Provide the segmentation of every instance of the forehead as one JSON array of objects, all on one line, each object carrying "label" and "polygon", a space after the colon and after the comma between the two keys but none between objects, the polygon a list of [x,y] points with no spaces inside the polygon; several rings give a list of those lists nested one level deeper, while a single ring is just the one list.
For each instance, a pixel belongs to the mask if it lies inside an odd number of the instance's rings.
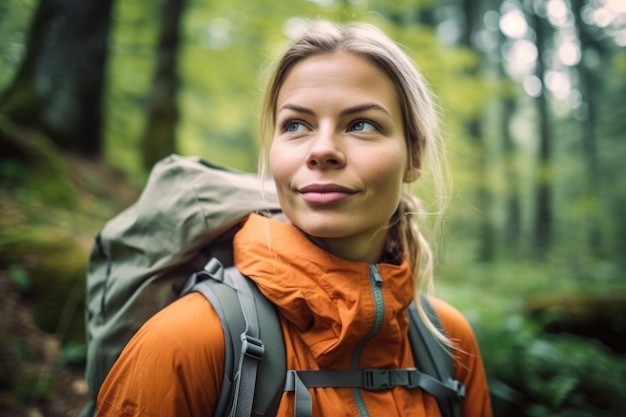
[{"label": "forehead", "polygon": [[399,111],[398,98],[393,84],[385,72],[365,58],[360,56],[344,52],[335,52],[316,55],[306,58],[294,65],[287,75],[279,91],[277,103],[278,108],[285,100],[300,99],[304,100],[311,99],[317,96],[328,99],[336,98],[359,100],[374,100],[379,101],[395,113]]}]

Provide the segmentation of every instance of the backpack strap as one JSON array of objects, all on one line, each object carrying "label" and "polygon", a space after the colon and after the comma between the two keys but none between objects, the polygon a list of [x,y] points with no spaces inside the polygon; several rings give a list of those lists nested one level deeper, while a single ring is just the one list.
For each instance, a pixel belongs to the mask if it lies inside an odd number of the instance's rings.
[{"label": "backpack strap", "polygon": [[300,383],[307,388],[323,388],[327,387],[340,388],[361,388],[372,391],[389,389],[400,386],[410,389],[420,388],[432,395],[441,398],[450,399],[457,398],[459,394],[455,386],[446,384],[427,374],[420,371],[416,368],[401,368],[397,369],[371,368],[372,369],[349,370],[288,370],[286,379],[285,392],[296,392]]},{"label": "backpack strap", "polygon": [[[379,390],[402,386],[409,388],[420,388],[436,397],[443,417],[461,417],[460,401],[465,397],[465,387],[453,378],[454,372],[453,356],[447,348],[436,340],[419,316],[414,302],[409,307],[410,328],[409,335],[416,368],[394,369],[370,369],[350,371],[322,370],[286,370],[284,340],[274,305],[262,295],[251,280],[245,277],[234,267],[224,268],[215,257],[207,263],[204,270],[192,275],[182,292],[200,291],[211,303],[222,321],[225,343],[225,364],[223,381],[214,416],[238,417],[275,415],[282,392],[295,392],[295,417],[312,417],[312,400],[307,388],[326,387],[358,387],[370,390]],[[436,313],[425,295],[421,294],[421,302],[431,321],[440,331],[444,331]]]},{"label": "backpack strap", "polygon": [[[456,400],[459,394],[454,384],[446,384],[433,377],[414,368],[388,369],[373,368],[358,370],[288,370],[285,387],[285,392],[294,392],[295,398],[295,417],[312,417],[312,403],[310,394],[307,388],[323,388],[327,387],[338,388],[362,388],[368,390],[382,390],[400,386],[410,389],[419,388],[441,400]],[[442,415],[446,417],[447,413]]]},{"label": "backpack strap", "polygon": [[[436,339],[420,317],[414,302],[409,307],[409,314],[410,322],[409,335],[416,367],[437,380],[456,394],[452,396],[436,396],[443,417],[462,417],[460,403],[465,398],[465,386],[458,381],[454,379],[454,356],[446,346]],[[446,334],[437,314],[425,294],[420,293],[420,301],[430,321],[441,332]]]},{"label": "backpack strap", "polygon": [[213,258],[206,264],[204,270],[192,275],[183,292],[192,290],[202,293],[211,303],[220,318],[224,332],[225,352],[225,363],[223,381],[214,415],[219,416],[239,417],[275,415],[283,388],[285,369],[285,352],[282,332],[275,307],[258,290],[255,285],[234,267],[224,268],[217,259]]},{"label": "backpack strap", "polygon": [[[460,401],[465,397],[465,386],[453,378],[454,372],[453,355],[433,335],[419,316],[415,303],[411,303],[409,310],[410,325],[409,335],[416,368],[394,369],[370,369],[347,371],[325,370],[288,370],[286,380],[285,391],[294,392],[295,400],[295,417],[312,417],[312,400],[307,388],[330,387],[357,387],[369,390],[379,390],[402,386],[409,388],[420,388],[437,398],[442,417],[461,417]],[[421,294],[421,302],[431,322],[442,332],[445,332],[436,313],[425,295]]]}]

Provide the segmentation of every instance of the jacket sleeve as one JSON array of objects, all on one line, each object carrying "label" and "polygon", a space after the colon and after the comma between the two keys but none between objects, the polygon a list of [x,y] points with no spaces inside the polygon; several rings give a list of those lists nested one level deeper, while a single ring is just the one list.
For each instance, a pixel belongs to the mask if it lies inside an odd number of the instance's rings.
[{"label": "jacket sleeve", "polygon": [[455,359],[455,378],[463,383],[466,388],[466,396],[462,403],[462,412],[463,416],[492,417],[492,412],[488,384],[478,344],[473,331],[467,319],[457,310],[448,304],[438,299],[430,299],[448,336],[454,344],[453,348]]},{"label": "jacket sleeve", "polygon": [[166,415],[184,417],[202,417],[213,415],[222,382],[224,369],[224,335],[219,318],[207,300],[201,294],[193,293],[176,301],[158,313],[145,323],[126,346],[105,380],[99,392],[97,404],[97,416],[145,416]]}]

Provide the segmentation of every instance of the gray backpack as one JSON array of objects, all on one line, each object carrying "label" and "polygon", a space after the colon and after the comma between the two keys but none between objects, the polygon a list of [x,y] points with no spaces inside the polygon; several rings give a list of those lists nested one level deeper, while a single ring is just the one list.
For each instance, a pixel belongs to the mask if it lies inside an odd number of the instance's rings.
[{"label": "gray backpack", "polygon": [[[144,322],[174,300],[192,291],[203,293],[220,317],[225,337],[225,371],[215,416],[270,416],[275,414],[282,392],[295,392],[297,417],[312,416],[311,401],[307,387],[361,387],[365,389],[386,389],[400,385],[410,388],[421,388],[438,398],[443,417],[460,416],[460,401],[464,396],[464,386],[453,379],[452,355],[437,342],[418,316],[414,304],[409,311],[411,324],[410,337],[417,369],[373,369],[358,371],[295,371],[286,369],[282,334],[275,308],[256,288],[254,284],[232,266],[232,238],[238,226],[252,211],[271,216],[282,215],[273,182],[260,180],[256,175],[223,169],[197,158],[172,155],[156,164],[138,201],[107,223],[96,237],[90,258],[87,279],[86,333],[88,346],[86,377],[91,400],[80,415],[84,417],[95,415],[95,400],[102,382],[125,345]],[[435,313],[423,296],[422,300],[432,321],[440,327]]]}]

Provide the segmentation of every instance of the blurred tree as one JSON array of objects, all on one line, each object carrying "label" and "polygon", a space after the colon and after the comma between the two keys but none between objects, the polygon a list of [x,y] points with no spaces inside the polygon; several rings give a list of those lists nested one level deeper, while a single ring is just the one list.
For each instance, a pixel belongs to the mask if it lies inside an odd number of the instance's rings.
[{"label": "blurred tree", "polygon": [[[500,93],[499,102],[500,110],[498,132],[500,137],[504,162],[505,202],[505,217],[503,231],[505,244],[509,254],[514,255],[519,254],[522,222],[521,213],[519,168],[518,161],[518,150],[511,133],[511,123],[515,114],[517,97],[507,78],[503,55],[498,54],[497,61],[497,70],[499,82],[508,87]],[[501,51],[506,38],[502,32],[498,30],[498,46]],[[496,5],[500,2],[496,1]]]},{"label": "blurred tree", "polygon": [[60,148],[91,156],[99,156],[102,146],[102,104],[104,80],[104,70],[107,58],[107,45],[110,23],[112,0],[89,1],[73,0],[41,0],[32,21],[25,55],[13,81],[0,97],[0,111],[18,125],[41,130]]},{"label": "blurred tree", "polygon": [[[389,21],[400,27],[408,25],[422,25],[434,29],[438,23],[436,16],[437,9],[442,7],[442,2],[437,2],[433,0],[405,0],[393,2],[383,1],[378,2],[375,6]],[[345,0],[345,3],[351,3]]]},{"label": "blurred tree", "polygon": [[602,122],[597,124],[605,139],[602,144],[602,163],[598,165],[602,175],[600,179],[603,201],[607,211],[602,213],[604,224],[603,244],[607,246],[613,256],[619,263],[619,280],[623,279],[623,272],[626,268],[626,216],[624,216],[624,207],[626,207],[626,176],[618,173],[623,171],[626,158],[626,148],[624,139],[626,130],[626,107],[623,102],[626,95],[626,48],[622,48],[612,59],[607,67],[612,69],[613,76],[605,78],[606,85],[604,90],[612,93],[598,101],[598,118]]},{"label": "blurred tree", "polygon": [[[535,99],[538,129],[537,133],[539,142],[538,166],[535,187],[536,197],[534,233],[534,250],[539,257],[545,255],[550,247],[552,238],[552,222],[553,176],[551,146],[550,120],[548,106],[548,96],[544,81],[544,86],[541,92]],[[529,12],[530,21],[536,37],[537,56],[535,68],[535,75],[540,80],[545,81],[545,69],[544,58],[547,51],[547,24],[544,18],[546,2],[542,0],[534,0],[534,9]]]},{"label": "blurred tree", "polygon": [[0,4],[0,61],[3,63],[0,66],[0,91],[6,88],[8,83],[12,80],[21,61],[25,51],[26,35],[35,13],[37,5],[33,1],[17,0],[3,0]]},{"label": "blurred tree", "polygon": [[[482,111],[482,105],[466,122],[465,128],[475,150],[477,158],[473,167],[477,178],[475,204],[480,214],[478,230],[479,242],[477,257],[478,261],[487,262],[493,260],[495,247],[492,208],[493,197],[491,192],[488,173],[487,146],[487,138],[483,130]],[[461,33],[461,42],[464,47],[475,50],[475,54],[480,52],[475,48],[473,38],[478,31],[478,26],[484,11],[484,2],[478,2],[471,0],[463,0],[462,4],[465,20],[461,25],[463,29]],[[476,65],[467,68],[468,74],[473,77],[480,77],[482,60],[477,60]]]},{"label": "blurred tree", "polygon": [[[575,68],[578,75],[578,90],[580,94],[579,121],[581,141],[586,165],[587,180],[585,186],[586,198],[596,202],[599,198],[598,188],[599,184],[598,176],[596,135],[595,131],[596,121],[596,98],[594,91],[599,92],[597,76],[588,67],[584,59],[580,59]],[[582,10],[585,2],[581,0],[572,0],[572,6],[575,26],[581,50],[590,53],[604,49],[601,44],[592,38],[588,31],[588,27],[582,22]],[[597,253],[601,247],[601,241],[598,212],[587,213],[588,223],[588,241],[589,249]]]},{"label": "blurred tree", "polygon": [[176,152],[176,129],[179,116],[177,101],[177,96],[179,88],[178,62],[180,41],[180,32],[181,20],[185,4],[185,0],[165,0],[163,5],[159,39],[156,57],[156,65],[151,94],[148,103],[147,116],[147,124],[141,142],[141,151],[144,169],[149,170],[157,161],[170,154]]}]

